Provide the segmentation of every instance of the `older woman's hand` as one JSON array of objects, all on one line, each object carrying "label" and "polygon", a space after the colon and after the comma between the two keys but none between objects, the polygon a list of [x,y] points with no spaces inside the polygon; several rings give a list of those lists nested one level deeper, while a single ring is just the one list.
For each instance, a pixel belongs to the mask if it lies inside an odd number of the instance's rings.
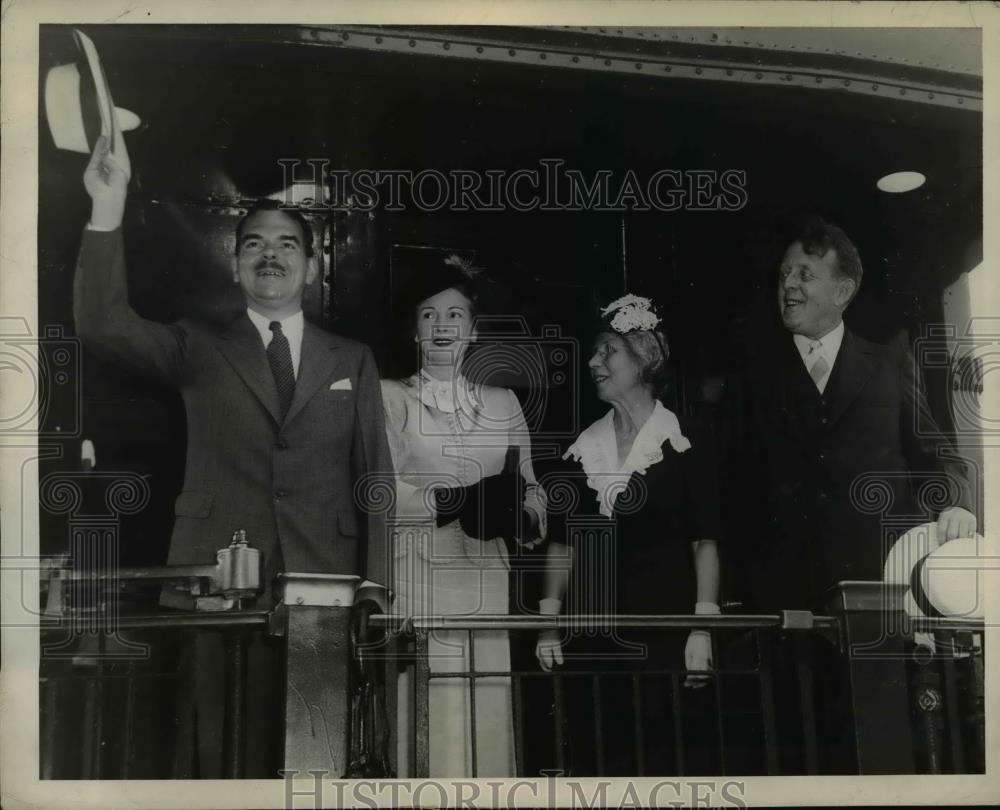
[{"label": "older woman's hand", "polygon": [[551,671],[554,666],[563,664],[561,632],[557,630],[547,630],[540,632],[535,653],[541,667],[546,672]]},{"label": "older woman's hand", "polygon": [[[541,667],[546,672],[551,671],[554,666],[563,664],[562,643],[562,632],[558,629],[540,631],[535,653]],[[558,616],[561,611],[562,603],[561,599],[553,597],[546,597],[539,600],[539,616]]]},{"label": "older woman's hand", "polygon": [[[689,634],[685,649],[685,665],[687,670],[694,671],[707,671],[712,669],[712,648],[710,634],[704,630],[694,630]],[[692,675],[686,677],[684,685],[690,688],[699,688],[705,686],[709,679],[707,675]]]}]

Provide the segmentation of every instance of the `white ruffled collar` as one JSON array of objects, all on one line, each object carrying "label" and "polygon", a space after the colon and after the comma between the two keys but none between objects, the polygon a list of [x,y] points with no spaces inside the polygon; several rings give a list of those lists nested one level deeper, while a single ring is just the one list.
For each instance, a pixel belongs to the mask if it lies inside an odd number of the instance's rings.
[{"label": "white ruffled collar", "polygon": [[595,491],[601,514],[612,518],[618,495],[625,490],[633,473],[644,474],[648,468],[663,459],[662,444],[667,441],[678,454],[691,448],[691,442],[683,435],[676,415],[657,400],[653,412],[639,431],[627,457],[621,465],[617,465],[617,451],[612,410],[583,431],[564,455],[580,462],[586,474],[588,486]]},{"label": "white ruffled collar", "polygon": [[475,405],[470,382],[459,373],[450,381],[434,379],[422,369],[414,376],[413,381],[417,391],[417,396],[424,405],[449,414],[461,410],[468,410],[468,405]]}]

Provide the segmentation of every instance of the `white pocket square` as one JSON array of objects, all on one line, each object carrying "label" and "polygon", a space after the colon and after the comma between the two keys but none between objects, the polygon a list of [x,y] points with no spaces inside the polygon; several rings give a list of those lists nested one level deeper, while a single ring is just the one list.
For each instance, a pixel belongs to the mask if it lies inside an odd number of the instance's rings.
[{"label": "white pocket square", "polygon": [[350,378],[344,378],[334,382],[329,386],[329,390],[352,390],[352,386]]}]

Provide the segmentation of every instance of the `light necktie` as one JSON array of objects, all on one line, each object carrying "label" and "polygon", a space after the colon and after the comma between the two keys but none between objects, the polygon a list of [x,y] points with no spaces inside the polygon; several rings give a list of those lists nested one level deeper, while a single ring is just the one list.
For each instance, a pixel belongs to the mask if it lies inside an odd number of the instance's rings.
[{"label": "light necktie", "polygon": [[821,352],[822,345],[820,341],[812,341],[807,356],[806,361],[810,376],[819,391],[823,393],[823,387],[820,382],[829,371],[829,365],[825,357]]},{"label": "light necktie", "polygon": [[295,379],[289,343],[282,330],[280,322],[274,320],[268,325],[273,335],[266,351],[278,393],[282,419],[286,416],[292,400],[295,384]]}]

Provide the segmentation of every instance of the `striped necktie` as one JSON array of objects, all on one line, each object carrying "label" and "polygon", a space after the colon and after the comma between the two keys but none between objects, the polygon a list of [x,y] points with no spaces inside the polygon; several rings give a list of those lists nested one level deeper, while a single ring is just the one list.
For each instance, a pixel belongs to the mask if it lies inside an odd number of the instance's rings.
[{"label": "striped necktie", "polygon": [[295,379],[289,343],[282,330],[281,323],[273,320],[268,327],[274,335],[267,348],[266,352],[275,382],[279,398],[282,420],[286,416],[291,403],[295,385]]},{"label": "striped necktie", "polygon": [[824,356],[821,352],[822,345],[820,341],[811,341],[809,351],[806,357],[806,363],[810,376],[818,389],[822,394],[824,387],[820,382],[829,371],[829,364]]}]

